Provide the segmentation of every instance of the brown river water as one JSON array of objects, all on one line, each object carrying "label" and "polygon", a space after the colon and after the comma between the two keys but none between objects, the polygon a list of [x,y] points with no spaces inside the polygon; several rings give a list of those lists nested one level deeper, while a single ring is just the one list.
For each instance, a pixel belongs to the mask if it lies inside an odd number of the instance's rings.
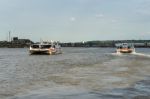
[{"label": "brown river water", "polygon": [[63,48],[63,54],[55,55],[29,55],[28,50],[24,48],[22,49],[15,49],[1,48],[0,51],[0,99],[150,99],[150,49],[144,48],[136,49],[136,53],[132,54],[123,54],[119,55],[114,53],[115,48]]}]

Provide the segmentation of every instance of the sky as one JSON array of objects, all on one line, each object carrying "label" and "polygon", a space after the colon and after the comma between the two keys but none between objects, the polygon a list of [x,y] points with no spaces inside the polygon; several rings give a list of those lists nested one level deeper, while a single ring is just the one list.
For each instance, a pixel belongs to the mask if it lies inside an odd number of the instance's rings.
[{"label": "sky", "polygon": [[45,40],[51,40],[65,42],[89,41],[92,40],[122,40],[126,39],[131,40],[135,39],[139,40],[140,39],[150,39],[150,0],[0,0],[0,40],[6,40],[8,37],[8,32],[11,31],[11,37],[16,37],[30,39],[34,41],[40,41],[40,39]]}]

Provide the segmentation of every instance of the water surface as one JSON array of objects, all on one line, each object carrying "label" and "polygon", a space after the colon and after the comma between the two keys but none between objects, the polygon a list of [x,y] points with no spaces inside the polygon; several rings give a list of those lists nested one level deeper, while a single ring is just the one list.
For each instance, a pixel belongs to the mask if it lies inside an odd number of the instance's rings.
[{"label": "water surface", "polygon": [[130,55],[131,54],[122,55],[112,54],[116,50],[113,48],[63,48],[63,54],[49,56],[49,55],[28,55],[28,49],[13,49],[1,48],[0,51],[0,99],[135,99],[149,99],[150,97],[150,49],[143,48],[141,49],[136,49],[137,53]]}]

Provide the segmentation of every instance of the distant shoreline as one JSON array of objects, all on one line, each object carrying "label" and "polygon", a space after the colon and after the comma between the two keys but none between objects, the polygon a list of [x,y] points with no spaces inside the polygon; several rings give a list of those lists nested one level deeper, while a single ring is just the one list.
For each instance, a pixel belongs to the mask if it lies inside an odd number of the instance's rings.
[{"label": "distant shoreline", "polygon": [[[137,48],[150,48],[150,40],[108,40],[104,41],[96,40],[98,41],[94,41],[78,42],[74,42],[62,43],[61,41],[60,45],[63,47],[83,47],[88,48],[93,47],[110,48],[108,47],[112,48],[116,47],[115,44],[118,43],[133,43],[136,49]],[[17,39],[19,40],[14,40],[9,42],[7,41],[0,41],[0,48],[27,48],[32,44],[34,44],[34,42],[28,39]]]},{"label": "distant shoreline", "polygon": [[64,47],[111,47],[112,48],[117,46],[114,44],[119,43],[133,43],[136,49],[137,48],[150,48],[150,40],[112,40],[100,41],[96,40],[98,41],[92,41],[82,42],[78,42],[70,43],[72,42],[68,43],[61,43],[61,46]]}]

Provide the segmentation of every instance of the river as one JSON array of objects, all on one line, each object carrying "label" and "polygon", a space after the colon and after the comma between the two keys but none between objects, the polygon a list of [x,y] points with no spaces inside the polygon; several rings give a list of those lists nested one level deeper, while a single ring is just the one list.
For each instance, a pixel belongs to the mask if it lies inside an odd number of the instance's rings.
[{"label": "river", "polygon": [[136,54],[126,54],[120,55],[114,53],[115,48],[63,48],[63,53],[58,55],[29,55],[28,49],[24,48],[12,49],[14,48],[1,48],[0,51],[0,99],[150,99],[150,48],[142,48],[136,49]]}]

